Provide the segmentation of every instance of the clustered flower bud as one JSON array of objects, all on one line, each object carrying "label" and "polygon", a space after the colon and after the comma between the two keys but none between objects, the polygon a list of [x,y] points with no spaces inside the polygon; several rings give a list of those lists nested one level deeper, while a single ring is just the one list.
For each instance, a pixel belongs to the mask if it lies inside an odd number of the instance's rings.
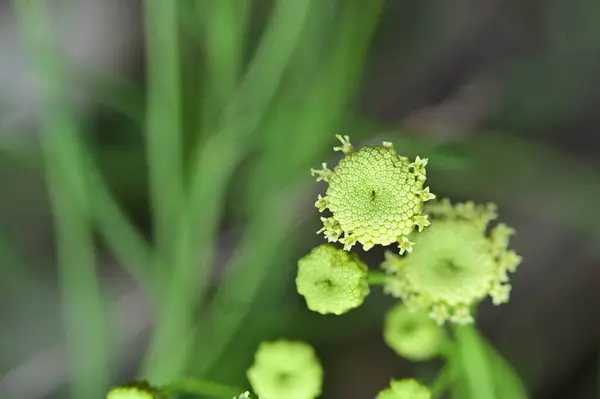
[{"label": "clustered flower bud", "polygon": [[107,399],[159,399],[157,391],[146,382],[133,382],[131,383],[125,384],[117,386],[111,389],[107,395]]},{"label": "clustered flower bud", "polygon": [[342,145],[333,149],[343,152],[344,156],[332,170],[328,169],[327,164],[323,162],[321,170],[310,170],[318,181],[325,181],[328,185],[325,196],[319,195],[315,205],[321,213],[327,210],[332,214],[328,217],[322,217],[323,227],[319,230],[329,242],[340,242],[348,252],[356,243],[362,244],[364,250],[368,250],[375,245],[387,245],[398,242],[400,254],[411,251],[413,243],[408,239],[408,235],[416,229],[421,232],[429,223],[427,215],[422,214],[423,203],[436,197],[425,186],[427,159],[416,158],[414,162],[397,154],[391,143],[385,142],[380,146],[354,149],[347,136],[337,136]]},{"label": "clustered flower bud", "polygon": [[297,290],[305,299],[309,309],[322,314],[342,314],[361,305],[369,293],[368,276],[368,268],[355,254],[336,248],[329,244],[322,244],[299,260],[296,280]]},{"label": "clustered flower bud", "polygon": [[389,387],[378,394],[376,399],[431,399],[431,393],[428,388],[415,379],[403,379],[401,380],[392,380]]},{"label": "clustered flower bud", "polygon": [[297,341],[278,340],[278,341],[261,343],[255,355],[254,364],[247,370],[247,375],[254,392],[261,398],[311,399],[317,398],[321,394],[322,388],[323,372],[319,361],[312,347],[306,343]]},{"label": "clustered flower bud", "polygon": [[491,297],[494,304],[498,305],[508,301],[511,287],[509,283],[508,272],[514,272],[521,261],[521,257],[508,248],[509,238],[515,231],[503,224],[497,224],[488,234],[488,224],[497,217],[495,204],[477,205],[471,202],[452,205],[448,199],[427,205],[426,210],[432,217],[432,225],[425,231],[414,238],[419,247],[403,258],[388,251],[382,267],[390,277],[384,287],[385,292],[403,300],[409,307],[428,310],[430,316],[441,325],[447,320],[460,324],[473,323],[471,308],[487,296]]},{"label": "clustered flower bud", "polygon": [[444,330],[431,319],[425,311],[410,309],[400,302],[387,312],[384,323],[383,335],[385,343],[399,355],[410,360],[417,361],[423,361],[431,359],[439,354],[445,341],[445,337]]}]

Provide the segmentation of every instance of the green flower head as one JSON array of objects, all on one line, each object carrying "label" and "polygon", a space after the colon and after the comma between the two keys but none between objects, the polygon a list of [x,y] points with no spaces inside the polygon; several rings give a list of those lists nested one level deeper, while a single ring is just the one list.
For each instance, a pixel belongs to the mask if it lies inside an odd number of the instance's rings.
[{"label": "green flower head", "polygon": [[361,305],[369,293],[368,276],[368,268],[355,254],[336,248],[329,244],[323,244],[313,249],[309,254],[299,260],[296,280],[297,290],[300,295],[304,296],[308,309],[323,314],[342,314]]},{"label": "green flower head", "polygon": [[153,388],[146,382],[134,382],[115,387],[108,392],[107,399],[158,399],[158,396],[154,388]]},{"label": "green flower head", "polygon": [[333,149],[343,152],[344,156],[332,171],[323,162],[321,170],[310,170],[318,181],[324,181],[329,185],[324,197],[319,195],[315,205],[321,213],[327,209],[332,216],[321,218],[324,227],[319,230],[329,242],[341,242],[346,250],[350,250],[355,243],[361,243],[365,251],[376,245],[387,245],[397,242],[400,248],[400,254],[411,250],[413,243],[409,241],[407,236],[416,228],[421,232],[429,223],[427,216],[421,214],[423,203],[435,197],[425,185],[427,159],[416,158],[414,162],[397,154],[390,142],[384,142],[380,147],[365,147],[357,150],[351,145],[348,136],[337,136],[342,145]]},{"label": "green flower head", "polygon": [[412,379],[404,379],[400,380],[392,380],[389,387],[378,394],[376,399],[431,399],[431,394],[428,388],[416,380]]},{"label": "green flower head", "polygon": [[511,287],[509,283],[508,272],[514,272],[522,259],[513,251],[507,249],[510,236],[515,232],[504,224],[498,224],[487,233],[489,223],[497,217],[495,204],[477,205],[471,202],[452,205],[448,199],[428,205],[427,210],[432,217],[432,224],[427,230],[414,239],[420,247],[405,257],[400,257],[390,252],[386,253],[386,261],[381,265],[389,277],[384,289],[386,293],[403,299],[409,307],[428,309],[429,315],[441,325],[447,320],[461,324],[467,324],[473,321],[470,308],[489,295],[496,305],[507,302]]},{"label": "green flower head", "polygon": [[261,398],[314,399],[321,394],[323,375],[322,367],[312,347],[304,342],[280,340],[278,341],[261,343],[256,354],[254,363],[248,371],[247,375],[254,392]]},{"label": "green flower head", "polygon": [[423,361],[428,360],[438,355],[444,342],[445,338],[444,330],[439,326],[423,311],[410,309],[402,303],[399,303],[389,310],[385,317],[383,334],[385,343],[399,355],[410,360],[417,361]]}]

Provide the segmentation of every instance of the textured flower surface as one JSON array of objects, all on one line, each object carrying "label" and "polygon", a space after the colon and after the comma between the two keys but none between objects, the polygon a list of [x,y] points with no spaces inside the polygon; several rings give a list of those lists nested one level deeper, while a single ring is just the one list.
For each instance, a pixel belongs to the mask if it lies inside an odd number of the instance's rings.
[{"label": "textured flower surface", "polygon": [[299,260],[296,281],[298,293],[304,296],[309,309],[322,314],[342,314],[361,305],[369,293],[368,276],[368,268],[355,254],[336,248],[329,244],[324,244],[315,248],[308,254]]},{"label": "textured flower surface", "polygon": [[489,223],[497,217],[495,204],[477,205],[471,202],[453,205],[447,200],[429,204],[427,210],[432,218],[432,226],[414,239],[420,247],[403,258],[388,252],[382,267],[389,276],[383,291],[396,297],[402,298],[409,307],[427,309],[430,316],[441,325],[447,320],[461,324],[467,324],[473,321],[470,308],[489,295],[496,305],[507,302],[509,298],[510,288],[508,273],[515,271],[522,259],[513,251],[508,249],[509,238],[515,231],[503,224],[498,224],[487,234]]},{"label": "textured flower surface", "polygon": [[278,341],[261,343],[256,354],[254,363],[248,371],[247,375],[253,390],[260,398],[268,399],[272,398],[301,399],[315,399],[321,394],[323,375],[322,367],[312,347],[304,342],[280,340]]},{"label": "textured flower surface", "polygon": [[150,385],[145,382],[136,382],[115,387],[107,394],[107,399],[157,399],[158,397],[155,392],[155,391]]},{"label": "textured flower surface", "polygon": [[320,170],[310,170],[318,181],[325,181],[328,185],[325,196],[319,195],[315,205],[320,212],[329,211],[332,216],[321,218],[324,227],[318,231],[330,242],[341,242],[346,250],[350,250],[358,241],[366,251],[376,245],[387,245],[398,242],[401,254],[412,249],[412,243],[407,236],[417,228],[421,232],[429,223],[427,216],[422,214],[423,203],[435,197],[424,184],[426,177],[426,169],[427,159],[416,158],[414,162],[397,154],[391,143],[385,142],[380,147],[366,147],[356,150],[350,143],[348,136],[336,136],[343,144],[333,150],[344,152],[344,156],[332,170],[328,169],[327,164],[323,163]]},{"label": "textured flower surface", "polygon": [[431,399],[431,394],[428,388],[416,380],[412,379],[403,379],[401,380],[393,380],[388,388],[382,391],[377,395],[376,399]]},{"label": "textured flower surface", "polygon": [[410,309],[402,303],[399,303],[389,310],[385,317],[383,334],[385,343],[399,355],[410,360],[417,361],[424,361],[432,358],[439,354],[445,339],[444,330],[435,323],[424,311]]}]

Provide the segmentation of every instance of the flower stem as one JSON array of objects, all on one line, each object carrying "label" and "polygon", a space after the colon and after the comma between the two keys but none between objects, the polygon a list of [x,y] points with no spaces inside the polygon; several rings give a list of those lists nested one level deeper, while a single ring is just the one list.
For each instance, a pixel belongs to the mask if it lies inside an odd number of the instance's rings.
[{"label": "flower stem", "polygon": [[446,364],[439,372],[435,379],[430,385],[431,394],[433,399],[441,397],[444,392],[449,386],[452,380],[452,371],[450,365]]},{"label": "flower stem", "polygon": [[369,285],[384,285],[386,282],[388,278],[387,274],[383,272],[377,271],[369,271],[368,277],[368,281]]}]

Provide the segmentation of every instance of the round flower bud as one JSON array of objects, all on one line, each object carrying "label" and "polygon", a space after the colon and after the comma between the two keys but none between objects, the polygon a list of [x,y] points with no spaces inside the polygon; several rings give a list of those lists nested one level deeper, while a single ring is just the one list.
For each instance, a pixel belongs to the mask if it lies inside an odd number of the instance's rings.
[{"label": "round flower bud", "polygon": [[390,382],[390,387],[382,391],[377,395],[376,399],[431,399],[431,394],[428,388],[416,380],[412,379],[404,379],[400,380],[394,380]]},{"label": "round flower bud", "polygon": [[356,150],[350,144],[348,136],[337,136],[343,145],[333,149],[343,152],[344,156],[338,163],[332,172],[325,163],[320,170],[310,170],[317,177],[317,181],[324,181],[329,185],[324,197],[319,195],[315,205],[321,213],[327,209],[332,216],[322,218],[323,228],[319,230],[329,242],[342,242],[345,250],[349,250],[358,241],[366,251],[376,245],[387,245],[398,242],[401,254],[412,249],[412,243],[407,236],[416,228],[421,231],[430,224],[426,215],[421,215],[423,203],[435,197],[423,186],[426,179],[426,169],[427,159],[416,158],[414,162],[397,154],[391,143],[385,142],[380,147],[366,147]]},{"label": "round flower bud", "polygon": [[322,367],[312,347],[304,342],[280,340],[278,341],[261,343],[256,354],[254,363],[248,371],[247,375],[253,390],[259,397],[264,398],[309,399],[314,399],[321,395],[323,375]]},{"label": "round flower bud", "polygon": [[132,383],[126,384],[115,387],[109,391],[106,399],[158,399],[158,396],[154,388],[151,387],[148,383],[144,382],[134,382]]},{"label": "round flower bud", "polygon": [[368,267],[354,254],[337,248],[328,244],[323,244],[313,249],[309,254],[299,260],[296,280],[297,290],[300,295],[304,296],[308,309],[323,314],[342,314],[361,305],[369,293],[368,276]]},{"label": "round flower bud", "polygon": [[439,326],[429,317],[427,313],[419,310],[410,309],[402,303],[399,303],[389,310],[385,317],[383,334],[384,340],[388,346],[394,350],[398,355],[413,361],[423,361],[431,359],[439,354],[445,338],[443,329]]},{"label": "round flower bud", "polygon": [[522,259],[512,251],[507,249],[508,237],[515,232],[501,223],[486,234],[489,222],[497,217],[495,205],[476,205],[470,202],[453,206],[446,200],[431,205],[428,210],[432,217],[432,225],[414,239],[420,247],[403,258],[388,252],[382,267],[390,276],[383,290],[396,297],[402,298],[409,307],[427,309],[430,315],[438,324],[442,324],[447,320],[461,324],[473,323],[470,308],[489,295],[497,305],[508,301],[510,286],[508,282],[508,272],[513,272]]}]

